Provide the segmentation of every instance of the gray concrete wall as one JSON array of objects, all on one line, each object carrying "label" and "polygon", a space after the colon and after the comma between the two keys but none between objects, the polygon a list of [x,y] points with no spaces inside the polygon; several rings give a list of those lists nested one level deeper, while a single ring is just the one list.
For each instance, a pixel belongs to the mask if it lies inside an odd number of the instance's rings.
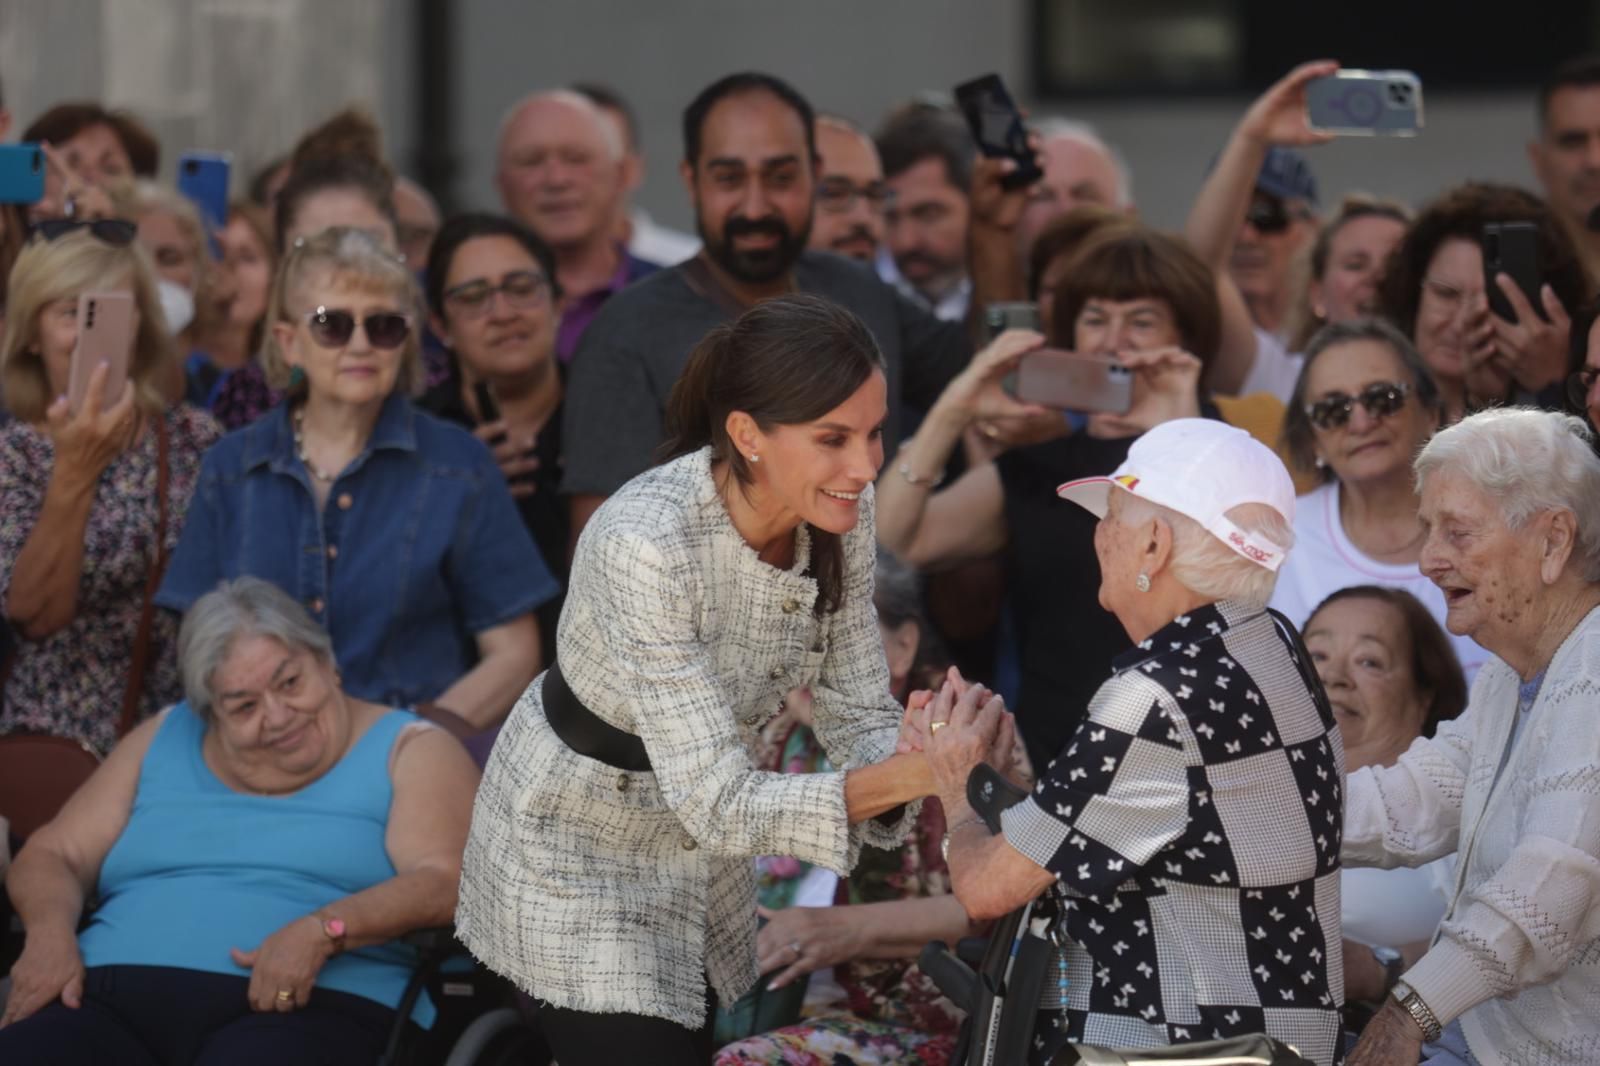
[{"label": "gray concrete wall", "polygon": [[[495,132],[503,111],[526,92],[582,79],[608,81],[632,100],[640,113],[650,168],[642,200],[660,219],[686,227],[690,212],[676,173],[679,113],[696,91],[721,74],[744,68],[767,69],[791,80],[819,106],[872,125],[891,106],[920,89],[942,89],[977,73],[996,69],[1019,91],[1027,85],[1027,0],[818,0],[784,5],[769,0],[456,0],[454,141],[460,157],[454,192],[464,206],[494,206],[492,175]],[[415,50],[410,34],[414,0],[0,0],[0,79],[20,125],[53,100],[89,95],[146,115],[164,139],[168,164],[189,145],[233,150],[241,173],[287,148],[302,130],[350,100],[367,102],[383,120],[391,151],[403,170],[412,163]],[[1314,160],[1329,199],[1352,187],[1418,202],[1465,176],[1531,182],[1522,146],[1531,131],[1531,104],[1522,94],[1429,97],[1425,135],[1416,141],[1344,141],[1317,151]],[[1206,165],[1247,100],[1032,102],[1035,113],[1067,113],[1095,122],[1132,163],[1136,195],[1143,214],[1158,225],[1177,225]]]}]

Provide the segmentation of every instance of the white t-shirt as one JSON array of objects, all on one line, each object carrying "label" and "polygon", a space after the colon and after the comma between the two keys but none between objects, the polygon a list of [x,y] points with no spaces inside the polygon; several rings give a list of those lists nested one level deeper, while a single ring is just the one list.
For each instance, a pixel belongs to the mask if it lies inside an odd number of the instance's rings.
[{"label": "white t-shirt", "polygon": [[[1446,606],[1442,591],[1413,564],[1386,564],[1368,558],[1349,541],[1339,516],[1340,485],[1330,481],[1297,499],[1294,527],[1295,543],[1280,571],[1270,605],[1302,628],[1312,612],[1328,595],[1343,588],[1358,585],[1396,586],[1414,595],[1444,629]],[[1470,684],[1479,667],[1489,658],[1489,653],[1468,637],[1456,636],[1447,632]]]},{"label": "white t-shirt", "polygon": [[1455,856],[1450,855],[1416,868],[1399,867],[1392,869],[1344,867],[1341,872],[1341,914],[1342,934],[1346,939],[1372,947],[1398,948],[1409,943],[1430,940],[1444,914],[1454,887]]},{"label": "white t-shirt", "polygon": [[1271,393],[1284,403],[1288,403],[1304,362],[1303,354],[1288,352],[1284,343],[1274,335],[1256,326],[1256,352],[1249,371],[1238,394],[1242,396],[1260,392]]}]

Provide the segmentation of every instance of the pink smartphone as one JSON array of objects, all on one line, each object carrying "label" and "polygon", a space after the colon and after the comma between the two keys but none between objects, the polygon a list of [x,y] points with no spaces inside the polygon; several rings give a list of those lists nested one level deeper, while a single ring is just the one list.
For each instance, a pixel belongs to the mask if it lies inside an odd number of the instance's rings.
[{"label": "pink smartphone", "polygon": [[1023,354],[1014,373],[1007,375],[1003,387],[1019,401],[1067,410],[1123,414],[1132,407],[1133,372],[1113,356],[1079,353],[1047,348],[1042,348]]},{"label": "pink smartphone", "polygon": [[102,396],[102,410],[115,404],[121,396],[127,379],[133,344],[134,298],[129,292],[88,292],[80,295],[77,312],[78,340],[70,361],[68,400],[71,413],[77,415],[85,402],[90,376],[101,362],[107,363],[108,371]]}]

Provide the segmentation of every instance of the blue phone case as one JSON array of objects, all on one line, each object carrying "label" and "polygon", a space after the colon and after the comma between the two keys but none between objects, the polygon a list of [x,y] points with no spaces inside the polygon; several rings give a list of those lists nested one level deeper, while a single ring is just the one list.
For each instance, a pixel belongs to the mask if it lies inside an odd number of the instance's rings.
[{"label": "blue phone case", "polygon": [[44,196],[46,162],[41,149],[34,143],[0,145],[0,203],[23,204],[38,203]]},{"label": "blue phone case", "polygon": [[1422,84],[1413,72],[1398,70],[1340,70],[1334,75],[1313,80],[1306,85],[1308,125],[1320,131],[1343,135],[1415,136],[1423,125]]},{"label": "blue phone case", "polygon": [[212,253],[220,257],[220,250],[215,242],[215,234],[226,226],[228,211],[231,162],[228,154],[201,151],[183,153],[178,162],[177,187],[178,191],[195,203],[212,238]]}]

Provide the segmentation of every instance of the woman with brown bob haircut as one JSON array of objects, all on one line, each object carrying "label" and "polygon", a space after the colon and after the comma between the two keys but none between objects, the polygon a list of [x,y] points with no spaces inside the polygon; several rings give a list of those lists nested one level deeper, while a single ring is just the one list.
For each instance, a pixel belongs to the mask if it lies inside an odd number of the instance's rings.
[{"label": "woman with brown bob haircut", "polygon": [[[1561,408],[1561,386],[1567,370],[1569,321],[1567,309],[1577,308],[1585,299],[1588,284],[1569,239],[1541,199],[1525,190],[1500,184],[1466,183],[1444,193],[1418,216],[1388,261],[1378,296],[1385,315],[1417,346],[1444,399],[1446,426],[1477,407],[1503,402],[1517,393],[1555,410]],[[1500,288],[1518,317],[1511,323],[1491,311],[1486,293],[1481,241],[1486,223],[1529,222],[1536,225],[1542,288],[1537,308],[1508,280]]]},{"label": "woman with brown bob haircut", "polygon": [[1221,327],[1213,274],[1183,242],[1136,222],[1105,223],[1084,240],[1053,293],[1051,344],[1084,353],[1112,353],[1134,371],[1133,405],[1125,414],[1053,412],[1052,437],[1009,451],[940,488],[939,475],[969,425],[1040,419],[1046,409],[1016,402],[1001,385],[1023,354],[1046,340],[1028,331],[1009,331],[989,346],[946,389],[879,485],[879,542],[915,567],[939,569],[1001,553],[1006,560],[1007,594],[1018,631],[1021,683],[1017,711],[1033,761],[1040,765],[1064,746],[1102,678],[1105,663],[1128,646],[1123,629],[1099,604],[1097,570],[1061,562],[1092,554],[1094,519],[1056,499],[1054,488],[1064,481],[1117,468],[1140,434],[1170,419],[1200,416],[1199,376],[1219,345]]}]

